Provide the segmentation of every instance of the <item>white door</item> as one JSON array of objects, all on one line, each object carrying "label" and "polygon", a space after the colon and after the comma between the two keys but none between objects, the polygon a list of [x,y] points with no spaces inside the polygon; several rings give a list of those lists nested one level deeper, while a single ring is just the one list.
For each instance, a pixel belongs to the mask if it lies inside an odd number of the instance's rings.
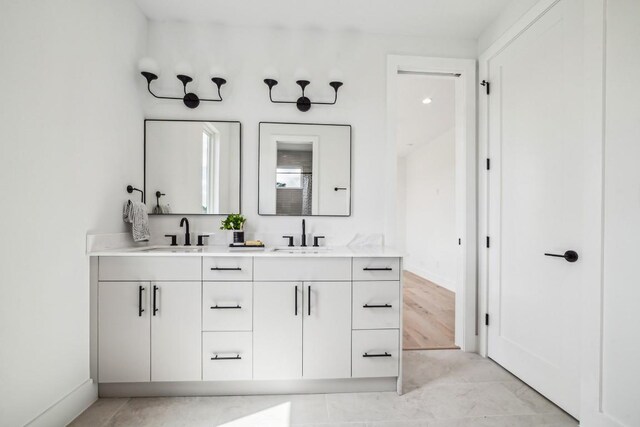
[{"label": "white door", "polygon": [[310,379],[341,378],[351,378],[351,282],[304,282],[303,347],[303,378]]},{"label": "white door", "polygon": [[253,335],[254,379],[266,380],[298,379],[302,377],[302,319],[303,311],[301,282],[254,282],[254,320]]},{"label": "white door", "polygon": [[201,282],[152,282],[150,292],[151,330],[151,381],[195,381],[201,379]]},{"label": "white door", "polygon": [[[489,304],[488,355],[493,359],[577,418],[579,409],[580,323],[581,267],[597,254],[583,252],[583,214],[589,194],[582,182],[587,173],[583,159],[581,83],[582,69],[582,8],[580,0],[562,0],[489,61],[489,148],[491,163],[489,174]],[[575,262],[544,254],[564,255],[569,250],[577,251],[580,258]]]},{"label": "white door", "polygon": [[100,282],[98,288],[98,340],[99,366],[98,381],[102,383],[123,382],[148,382],[150,378],[150,324],[149,301],[149,282]]}]

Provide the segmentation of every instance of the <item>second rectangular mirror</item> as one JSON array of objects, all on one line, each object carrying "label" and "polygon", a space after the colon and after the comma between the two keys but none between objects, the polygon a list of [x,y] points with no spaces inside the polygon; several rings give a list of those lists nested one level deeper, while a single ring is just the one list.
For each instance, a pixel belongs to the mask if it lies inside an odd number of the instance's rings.
[{"label": "second rectangular mirror", "polygon": [[262,122],[260,126],[259,157],[259,215],[306,216],[350,216],[351,209],[351,127],[346,125],[305,124]]}]

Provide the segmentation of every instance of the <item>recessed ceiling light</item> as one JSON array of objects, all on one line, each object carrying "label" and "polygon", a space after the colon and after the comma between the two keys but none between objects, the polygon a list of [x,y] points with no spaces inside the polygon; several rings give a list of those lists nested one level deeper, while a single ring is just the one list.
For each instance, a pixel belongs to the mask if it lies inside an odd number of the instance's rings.
[{"label": "recessed ceiling light", "polygon": [[423,99],[422,103],[425,104],[429,104],[433,101],[432,100],[431,98],[427,98]]}]

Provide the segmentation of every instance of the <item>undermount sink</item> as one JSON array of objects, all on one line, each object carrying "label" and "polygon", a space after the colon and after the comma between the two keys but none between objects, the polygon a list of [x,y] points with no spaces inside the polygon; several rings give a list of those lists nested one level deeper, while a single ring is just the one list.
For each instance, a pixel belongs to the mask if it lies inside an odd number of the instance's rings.
[{"label": "undermount sink", "polygon": [[179,246],[175,247],[169,246],[164,247],[152,247],[140,249],[137,249],[137,251],[144,252],[152,252],[173,253],[193,253],[202,252],[202,247],[181,247]]},{"label": "undermount sink", "polygon": [[330,252],[333,248],[325,247],[280,247],[278,248],[272,248],[272,252],[294,253],[307,254],[313,254]]}]

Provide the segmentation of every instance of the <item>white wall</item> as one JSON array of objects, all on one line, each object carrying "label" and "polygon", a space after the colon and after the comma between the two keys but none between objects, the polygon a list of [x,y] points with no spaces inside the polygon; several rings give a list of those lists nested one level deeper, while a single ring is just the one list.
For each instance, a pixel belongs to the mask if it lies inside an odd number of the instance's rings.
[{"label": "white wall", "polygon": [[458,249],[456,231],[455,178],[455,128],[452,128],[431,141],[425,143],[408,153],[404,160],[404,171],[399,168],[399,173],[405,176],[398,180],[405,182],[405,238],[406,250],[405,269],[428,279],[441,286],[455,292],[458,263]]},{"label": "white wall", "polygon": [[142,116],[135,65],[144,48],[146,21],[129,0],[3,1],[0,16],[0,95],[0,179],[2,240],[0,258],[0,425],[15,426],[26,424],[89,380],[89,275],[85,244],[87,231],[124,230],[121,213],[126,184],[142,182]]},{"label": "white wall", "polygon": [[[247,237],[263,239],[268,242],[282,244],[281,235],[300,232],[300,219],[284,217],[261,217],[257,215],[258,122],[271,121],[350,124],[353,128],[353,151],[352,216],[347,218],[313,218],[308,221],[307,232],[327,235],[327,245],[345,244],[357,233],[380,233],[384,228],[385,204],[396,204],[395,194],[385,192],[385,180],[393,179],[387,169],[391,160],[385,155],[386,85],[386,55],[390,53],[448,57],[475,58],[476,44],[475,40],[435,40],[426,38],[331,32],[224,27],[212,25],[152,22],[149,26],[148,54],[158,60],[162,73],[158,82],[158,92],[179,94],[181,89],[172,69],[181,59],[190,62],[195,68],[197,81],[192,90],[199,94],[212,95],[215,87],[207,78],[211,64],[218,64],[226,69],[229,83],[222,88],[223,103],[202,103],[197,110],[187,110],[180,102],[160,101],[144,93],[145,112],[146,118],[183,118],[241,120],[243,128],[243,212],[248,218]],[[340,89],[338,103],[333,106],[315,106],[307,113],[300,112],[292,105],[278,105],[269,103],[264,70],[274,66],[279,72],[279,85],[274,88],[274,99],[295,99],[300,94],[295,79],[296,68],[302,67],[308,70],[311,83],[306,92],[312,100],[332,100],[332,91],[328,84],[333,67],[341,70],[344,86]],[[152,218],[152,233],[157,237],[163,231],[178,230],[178,217]],[[193,231],[218,230],[220,217],[192,217]]]}]

